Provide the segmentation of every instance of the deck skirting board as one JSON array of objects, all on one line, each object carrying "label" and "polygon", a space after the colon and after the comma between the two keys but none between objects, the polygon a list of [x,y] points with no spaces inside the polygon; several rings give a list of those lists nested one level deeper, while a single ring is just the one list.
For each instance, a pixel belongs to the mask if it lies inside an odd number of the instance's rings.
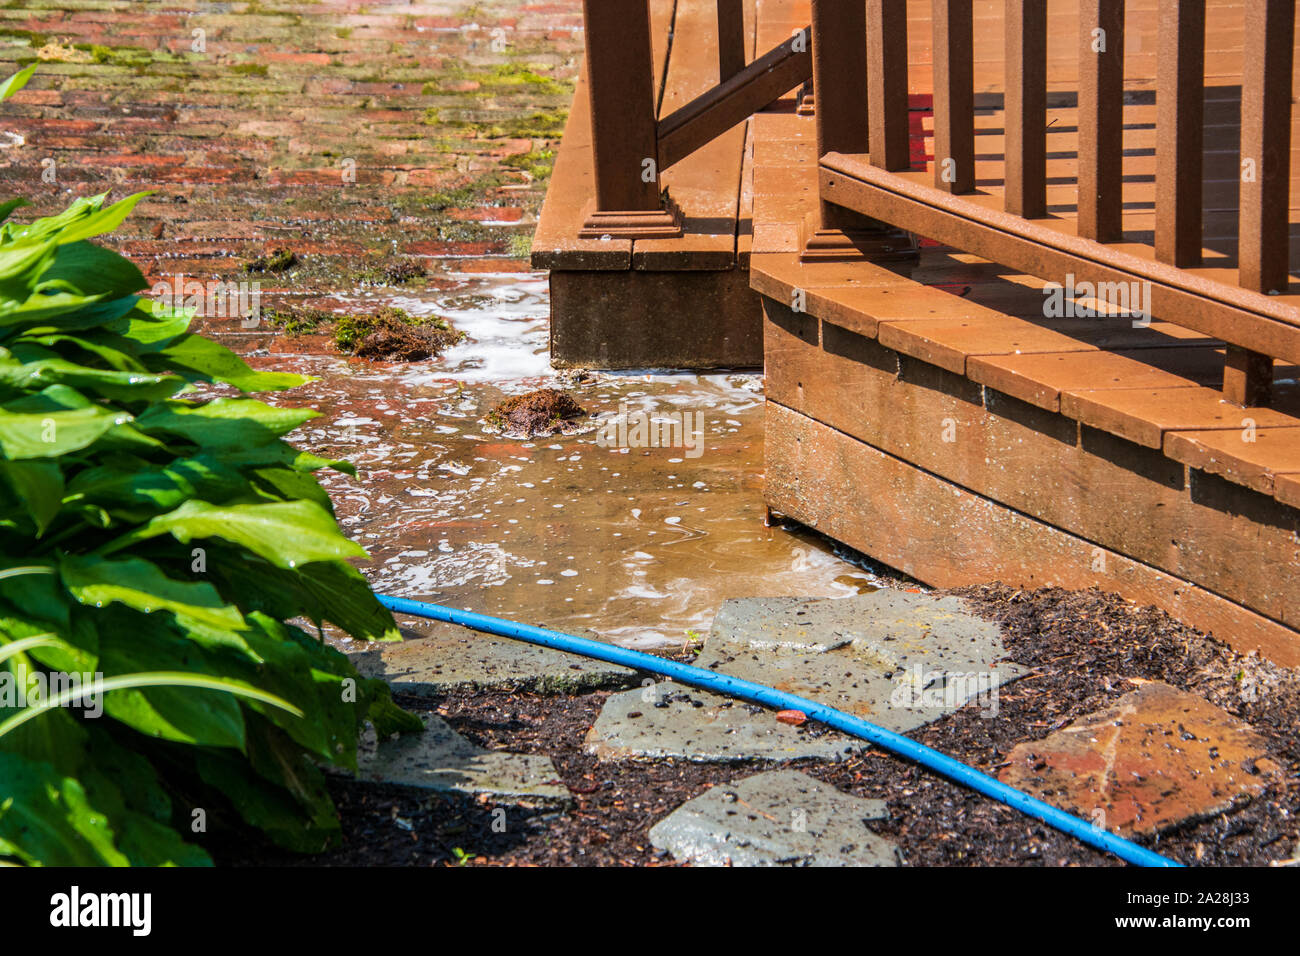
[{"label": "deck skirting board", "polygon": [[1300,512],[1264,495],[1187,466],[1163,454],[1019,400],[808,313],[794,313],[788,306],[764,297],[766,397],[960,486],[1084,539],[1201,586],[1292,627],[1300,626],[1300,578],[1277,569],[1300,566]]},{"label": "deck skirting board", "polygon": [[1300,666],[1300,632],[1189,582],[1102,547],[974,493],[769,399],[766,420],[766,504],[775,510],[935,587],[953,587],[997,581],[1020,587],[1102,588],[1142,604],[1151,604],[1219,638],[1240,652],[1256,651],[1284,666]]}]

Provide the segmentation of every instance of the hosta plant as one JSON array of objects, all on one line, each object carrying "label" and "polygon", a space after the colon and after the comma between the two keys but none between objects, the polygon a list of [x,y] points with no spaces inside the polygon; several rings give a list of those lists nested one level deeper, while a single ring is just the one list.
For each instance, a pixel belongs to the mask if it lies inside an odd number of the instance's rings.
[{"label": "hosta plant", "polygon": [[338,823],[321,768],[354,768],[359,730],[370,720],[381,735],[420,727],[417,719],[393,706],[384,683],[360,678],[346,657],[324,642],[318,628],[327,621],[359,639],[396,639],[393,620],[347,560],[365,553],[340,533],[315,470],[351,468],[293,448],[282,437],[316,413],[266,404],[248,393],[279,391],[306,381],[297,375],[255,371],[228,349],[188,330],[191,316],[138,296],[146,281],[131,261],[88,241],[117,227],[140,197],[109,204],[100,196],[75,201],[63,214],[22,225],[7,221],[18,200],[0,206],[0,722],[0,860],[30,864],[196,864],[208,862],[204,834],[252,827],[284,847],[306,852],[323,850],[337,838]]}]

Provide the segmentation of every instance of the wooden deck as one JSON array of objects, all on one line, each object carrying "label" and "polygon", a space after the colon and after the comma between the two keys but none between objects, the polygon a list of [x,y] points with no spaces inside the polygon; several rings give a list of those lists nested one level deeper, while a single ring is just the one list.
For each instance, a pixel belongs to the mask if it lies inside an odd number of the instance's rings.
[{"label": "wooden deck", "polygon": [[[760,297],[769,408],[766,499],[771,507],[938,587],[995,580],[1020,585],[1098,586],[1163,608],[1245,650],[1257,649],[1284,664],[1300,663],[1300,369],[1287,360],[1274,363],[1274,401],[1266,408],[1233,406],[1223,399],[1224,343],[1156,316],[1146,329],[1118,317],[1046,317],[1044,280],[926,240],[914,264],[800,261],[802,225],[819,207],[815,119],[798,113],[793,92],[664,176],[693,226],[688,239],[580,244],[549,198],[535,254],[562,288],[553,319],[557,343],[576,322],[565,312],[564,275],[667,270],[666,281],[744,273]],[[1205,34],[1204,265],[1190,273],[1235,285],[1243,4],[1210,1]],[[1122,250],[1152,260],[1155,196],[1156,3],[1129,1],[1126,25]],[[1034,223],[1072,236],[1078,215],[1077,6],[1049,4],[1047,217]],[[975,9],[976,193],[964,198],[1001,210],[1004,155],[1002,2],[977,2]],[[908,0],[908,29],[912,169],[901,180],[934,181],[930,2]],[[678,1],[674,35],[664,96],[690,97],[717,79],[673,65],[706,39],[712,4]],[[810,21],[807,0],[754,0],[753,48],[765,51]],[[619,341],[630,366],[641,335],[613,309],[613,315],[581,314],[582,327]],[[554,189],[582,195],[576,152],[567,140]],[[1291,235],[1300,231],[1293,132]],[[1283,310],[1300,305],[1293,285],[1269,303]],[[688,326],[709,325],[714,308],[693,308]],[[1300,266],[1300,243],[1291,242],[1291,271]],[[746,334],[740,320],[727,333]]]}]

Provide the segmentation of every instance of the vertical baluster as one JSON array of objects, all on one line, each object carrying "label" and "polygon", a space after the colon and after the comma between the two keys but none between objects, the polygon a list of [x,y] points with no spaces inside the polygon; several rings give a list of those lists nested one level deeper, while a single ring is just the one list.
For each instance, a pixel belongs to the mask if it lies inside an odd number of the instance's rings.
[{"label": "vertical baluster", "polygon": [[590,97],[596,193],[595,209],[578,234],[583,237],[615,236],[624,237],[680,235],[680,216],[661,207],[659,176],[656,165],[658,156],[650,20],[647,0],[584,0],[587,83]]},{"label": "vertical baluster", "polygon": [[1006,68],[1005,127],[1005,207],[1008,212],[1026,218],[1039,218],[1046,214],[1046,0],[1007,0],[1005,20],[1005,64]]},{"label": "vertical baluster", "polygon": [[1079,57],[1079,113],[1078,231],[1081,236],[1103,242],[1117,241],[1122,236],[1122,169],[1124,0],[1080,0],[1081,43]]},{"label": "vertical baluster", "polygon": [[1202,193],[1205,0],[1160,0],[1158,21],[1159,43],[1157,66],[1157,113],[1155,251],[1158,260],[1183,268],[1200,266],[1202,247]]},{"label": "vertical baluster", "polygon": [[743,7],[744,0],[717,0],[719,71],[719,82],[724,81],[743,70],[746,64],[745,35]]},{"label": "vertical baluster", "polygon": [[[868,122],[871,161],[876,166],[892,171],[909,169],[910,165],[908,115],[907,36],[906,3],[901,0],[866,0],[867,30]],[[818,86],[819,105],[825,87]]]},{"label": "vertical baluster", "polygon": [[[1239,282],[1242,287],[1266,293],[1285,292],[1289,282],[1289,187],[1291,135],[1291,101],[1295,5],[1293,0],[1252,0],[1246,4],[1241,109],[1242,120],[1241,139],[1242,176],[1239,207]],[[1243,347],[1229,345],[1224,377],[1224,397],[1240,405],[1263,405],[1269,402],[1273,376],[1272,358]]]},{"label": "vertical baluster", "polygon": [[934,137],[935,187],[955,194],[968,193],[974,189],[974,134],[972,0],[932,0],[934,68]]},{"label": "vertical baluster", "polygon": [[1290,168],[1292,65],[1295,6],[1293,0],[1253,0],[1246,5],[1241,114],[1242,118],[1241,140],[1242,178],[1240,197],[1240,286],[1263,292],[1282,292],[1287,288],[1289,265],[1289,184]]}]

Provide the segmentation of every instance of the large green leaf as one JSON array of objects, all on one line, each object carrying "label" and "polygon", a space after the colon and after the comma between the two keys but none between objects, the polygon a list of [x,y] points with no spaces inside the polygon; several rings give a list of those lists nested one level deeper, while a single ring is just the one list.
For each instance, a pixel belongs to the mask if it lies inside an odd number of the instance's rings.
[{"label": "large green leaf", "polygon": [[128,865],[128,857],[114,847],[113,833],[106,816],[90,805],[84,789],[78,781],[58,774],[51,765],[0,751],[0,781],[5,781],[0,793],[0,853],[7,853],[28,864],[58,866]]},{"label": "large green leaf", "polygon": [[276,618],[285,619],[300,615],[317,624],[330,622],[357,638],[384,641],[401,640],[390,612],[378,602],[364,577],[347,563],[338,561],[313,562],[295,570],[285,570],[257,560],[243,560],[224,552],[214,552],[213,571],[223,592],[238,599],[247,610],[262,612]]},{"label": "large green leaf", "polygon": [[[219,690],[196,690],[184,687],[156,686],[116,691],[104,695],[104,710],[107,715],[145,735],[183,743],[242,749],[245,743],[244,724],[241,706],[233,696]],[[100,665],[105,677],[158,671],[172,673],[221,673],[220,664],[196,646],[160,628],[149,630],[141,620],[132,633],[121,625],[115,625],[106,633],[101,633]]]},{"label": "large green leaf", "polygon": [[[271,780],[231,754],[208,750],[195,752],[194,759],[200,776],[211,788],[215,796],[227,799],[232,809],[249,825],[259,830],[280,846],[302,853],[321,852],[337,842],[339,833],[338,822],[323,786],[314,792],[306,780],[299,790],[305,795],[317,797],[309,814],[304,814],[302,804],[283,784],[283,779]],[[263,769],[274,770],[274,760],[264,758],[260,762]],[[302,774],[311,773],[304,765]]]},{"label": "large green leaf", "polygon": [[88,390],[100,390],[106,386],[113,389],[113,397],[138,400],[156,400],[168,397],[185,384],[179,377],[121,370],[92,368],[55,357],[20,362],[0,362],[0,384],[22,389],[39,390],[52,385],[61,384]]},{"label": "large green leaf", "polygon": [[69,483],[66,494],[69,502],[91,502],[119,514],[139,515],[142,521],[156,514],[173,510],[192,498],[198,498],[216,503],[223,503],[235,498],[252,498],[256,496],[249,479],[240,472],[214,456],[175,459],[166,465],[153,465],[132,456],[122,456],[121,462],[113,461],[81,471]]},{"label": "large green leaf", "polygon": [[12,461],[0,460],[0,479],[7,483],[34,521],[38,536],[44,533],[61,508],[64,484],[62,472],[58,465],[51,461]]},{"label": "large green leaf", "polygon": [[40,282],[61,281],[85,296],[104,296],[116,298],[140,291],[148,285],[141,271],[129,260],[116,253],[83,240],[59,246],[53,262],[40,277]]},{"label": "large green leaf", "polygon": [[129,421],[131,417],[124,413],[96,406],[29,414],[12,413],[0,407],[0,451],[6,458],[17,460],[52,458],[85,448],[116,426]]},{"label": "large green leaf", "polygon": [[182,437],[206,450],[246,449],[275,440],[320,414],[310,409],[277,407],[249,398],[219,398],[198,406],[178,401],[158,402],[136,418],[136,426],[150,433],[165,433]]},{"label": "large green leaf", "polygon": [[[34,292],[38,276],[50,266],[56,256],[56,245],[52,242],[33,241],[0,247],[0,327],[13,324],[8,316],[24,303]],[[12,224],[6,222],[1,229],[8,230]]]},{"label": "large green leaf", "polygon": [[0,84],[0,102],[8,99],[20,90],[24,88],[34,74],[39,63],[32,63],[18,73],[9,77]]},{"label": "large green leaf", "polygon": [[201,501],[188,501],[178,509],[150,520],[144,527],[113,543],[107,550],[112,551],[136,541],[169,534],[185,544],[195,539],[215,537],[245,547],[281,568],[294,568],[316,561],[366,556],[365,550],[342,535],[332,517],[318,505],[305,501],[217,506]]},{"label": "large green leaf", "polygon": [[230,350],[213,341],[191,333],[185,333],[178,336],[161,349],[144,357],[147,365],[155,371],[169,371],[187,375],[197,380],[224,382],[246,392],[282,390],[312,381],[310,377],[287,373],[255,371]]},{"label": "large green leaf", "polygon": [[65,555],[60,562],[60,572],[64,585],[80,603],[97,607],[116,602],[146,613],[167,610],[213,627],[240,630],[245,627],[243,616],[236,608],[227,605],[215,588],[205,581],[183,582],[168,577],[154,563],[138,558],[108,559],[92,556]]}]

